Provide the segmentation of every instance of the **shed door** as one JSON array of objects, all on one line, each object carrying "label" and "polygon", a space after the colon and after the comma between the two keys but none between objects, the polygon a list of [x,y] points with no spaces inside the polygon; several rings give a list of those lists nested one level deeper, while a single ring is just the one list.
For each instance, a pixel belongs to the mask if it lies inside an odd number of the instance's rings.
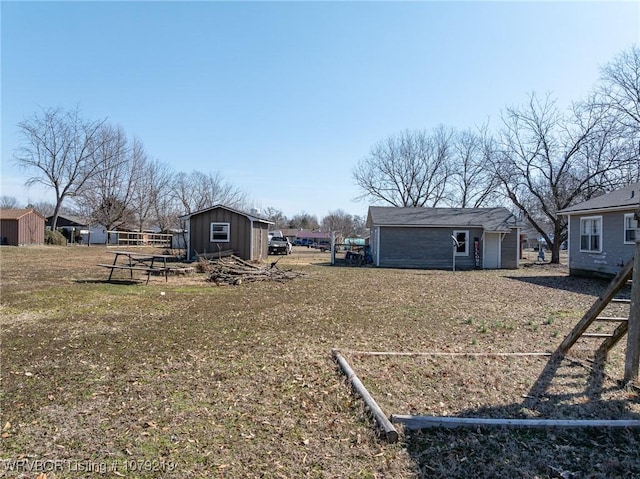
[{"label": "shed door", "polygon": [[501,233],[484,233],[484,243],[483,266],[484,269],[496,269],[500,268],[500,255]]}]

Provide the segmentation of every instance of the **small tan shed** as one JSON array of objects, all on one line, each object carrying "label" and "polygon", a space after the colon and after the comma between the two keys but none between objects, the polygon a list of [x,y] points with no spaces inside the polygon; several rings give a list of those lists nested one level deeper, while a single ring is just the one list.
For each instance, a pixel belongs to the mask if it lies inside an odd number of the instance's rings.
[{"label": "small tan shed", "polygon": [[0,244],[17,246],[26,245],[33,245],[44,244],[44,235],[46,218],[33,208],[29,209],[8,209],[4,208],[0,210]]},{"label": "small tan shed", "polygon": [[268,228],[274,223],[258,216],[257,212],[248,213],[221,205],[216,205],[181,217],[187,224],[187,260],[194,260],[198,254],[213,253],[224,251],[233,250],[235,255],[245,260],[252,261],[262,261],[267,259],[268,253]]}]

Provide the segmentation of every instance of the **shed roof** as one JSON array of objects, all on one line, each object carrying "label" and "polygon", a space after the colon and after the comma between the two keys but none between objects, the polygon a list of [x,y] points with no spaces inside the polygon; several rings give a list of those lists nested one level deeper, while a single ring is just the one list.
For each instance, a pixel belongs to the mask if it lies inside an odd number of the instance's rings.
[{"label": "shed roof", "polygon": [[[64,214],[59,214],[58,216],[58,220],[63,219],[65,219],[71,223],[74,223],[79,226],[84,226],[89,225],[89,221],[86,220],[77,216],[70,215]],[[48,224],[52,221],[54,215],[51,215],[46,218]]]},{"label": "shed roof", "polygon": [[46,219],[43,215],[36,210],[32,208],[24,209],[18,209],[0,208],[0,219],[19,219],[28,214],[32,212],[39,216],[43,219]]},{"label": "shed roof", "polygon": [[507,209],[503,207],[489,208],[436,208],[414,207],[383,207],[371,206],[368,213],[367,226],[377,225],[382,226],[409,226],[432,227],[479,227],[492,232],[509,232],[513,228],[521,226],[514,215]]},{"label": "shed roof", "polygon": [[625,187],[602,195],[559,211],[558,213],[567,215],[575,213],[592,212],[608,210],[627,210],[640,207],[640,182],[636,182]]},{"label": "shed roof", "polygon": [[221,208],[246,217],[252,221],[261,222],[267,224],[274,224],[273,222],[265,218],[263,218],[255,214],[235,209],[221,204],[216,205],[211,207],[205,208],[195,212],[185,215],[181,216],[180,219],[187,220],[194,216],[207,212],[212,210]]}]

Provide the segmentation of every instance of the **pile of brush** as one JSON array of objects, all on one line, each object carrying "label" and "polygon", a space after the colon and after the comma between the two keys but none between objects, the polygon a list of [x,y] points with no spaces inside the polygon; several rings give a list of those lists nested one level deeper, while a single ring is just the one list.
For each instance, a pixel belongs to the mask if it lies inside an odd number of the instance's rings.
[{"label": "pile of brush", "polygon": [[239,285],[245,282],[268,281],[285,281],[297,278],[304,273],[281,269],[277,264],[277,261],[266,265],[262,264],[254,264],[232,255],[227,257],[214,260],[210,260],[200,259],[197,268],[198,272],[204,272],[208,273],[207,281],[215,283],[217,285]]}]

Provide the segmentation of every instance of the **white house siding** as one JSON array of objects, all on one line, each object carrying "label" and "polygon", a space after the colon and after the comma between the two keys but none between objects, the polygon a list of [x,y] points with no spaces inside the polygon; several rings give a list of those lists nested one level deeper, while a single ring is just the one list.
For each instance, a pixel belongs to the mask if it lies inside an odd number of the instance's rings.
[{"label": "white house siding", "polygon": [[174,249],[185,249],[187,248],[186,244],[186,240],[188,232],[184,231],[186,232],[175,232],[172,234],[171,243],[171,248]]},{"label": "white house siding", "polygon": [[[595,213],[587,212],[580,214],[573,214],[569,216],[569,267],[571,275],[582,276],[612,276],[618,273],[622,267],[634,254],[634,244],[624,244],[624,218],[625,214],[634,212],[634,210]],[[600,253],[580,252],[580,218],[598,216],[602,217],[602,241]]]},{"label": "white house siding", "polygon": [[501,246],[501,269],[516,269],[519,267],[520,247],[519,239],[520,235],[519,228],[516,228],[510,233],[503,235]]},{"label": "white house siding", "polygon": [[107,235],[106,230],[103,226],[100,225],[96,226],[91,226],[85,231],[89,231],[89,234],[82,234],[82,240],[83,244],[87,244],[90,240],[90,244],[94,245],[95,244],[106,244],[107,240]]}]

